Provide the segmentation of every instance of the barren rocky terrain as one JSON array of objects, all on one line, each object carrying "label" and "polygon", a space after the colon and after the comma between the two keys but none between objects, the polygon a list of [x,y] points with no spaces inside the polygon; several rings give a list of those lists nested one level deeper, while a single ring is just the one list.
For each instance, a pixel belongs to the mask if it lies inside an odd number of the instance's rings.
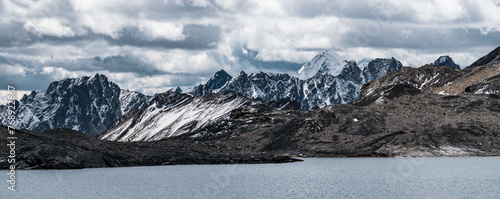
[{"label": "barren rocky terrain", "polygon": [[[177,141],[139,142],[109,142],[103,141],[80,132],[66,129],[54,129],[42,132],[16,131],[17,140],[16,141],[16,153],[17,169],[71,169],[105,167],[138,166],[166,165],[187,164],[226,164],[249,163],[281,163],[299,161],[301,160],[291,158],[284,156],[276,156],[263,154],[248,150],[237,153],[230,153],[226,149],[209,142]],[[0,146],[0,169],[7,169],[10,165],[7,161],[9,150],[5,142],[7,135],[7,128],[4,126],[0,126],[0,138],[3,142]]]},{"label": "barren rocky terrain", "polygon": [[[390,73],[378,80],[364,85],[358,100],[350,104],[341,104],[305,111],[272,108],[269,103],[248,103],[231,111],[229,116],[201,128],[197,128],[179,135],[152,142],[110,142],[86,135],[80,132],[64,129],[54,129],[39,133],[21,130],[16,133],[19,138],[17,142],[18,168],[66,169],[73,168],[184,164],[255,163],[288,162],[299,161],[290,157],[300,156],[329,157],[390,157],[401,156],[405,157],[456,156],[500,156],[500,61],[493,60],[484,65],[472,66],[459,70],[444,66],[425,65],[419,68],[404,67],[400,70]],[[7,133],[5,126],[0,126],[0,140],[6,140]],[[7,157],[8,149],[3,143],[0,147],[0,157]],[[5,158],[0,160],[0,168],[7,168],[8,164]]]}]

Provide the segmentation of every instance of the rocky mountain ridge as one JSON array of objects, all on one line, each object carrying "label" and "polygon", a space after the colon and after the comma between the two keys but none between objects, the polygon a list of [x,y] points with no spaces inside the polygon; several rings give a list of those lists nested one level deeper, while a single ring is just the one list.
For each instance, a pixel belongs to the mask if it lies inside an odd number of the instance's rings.
[{"label": "rocky mountain ridge", "polygon": [[[69,78],[51,83],[46,90],[38,92],[33,91],[28,95],[24,95],[17,103],[15,128],[20,129],[29,129],[36,132],[57,128],[66,128],[81,131],[91,135],[97,135],[103,132],[120,117],[130,111],[145,107],[149,103],[150,97],[140,93],[121,89],[115,84],[111,82],[103,75],[96,74],[90,77],[85,76],[80,78]],[[6,125],[7,111],[1,111],[0,116],[1,124]],[[0,110],[6,109],[6,105],[0,105]]]},{"label": "rocky mountain ridge", "polygon": [[[277,74],[261,72],[248,74],[243,71],[231,78],[226,72],[222,70],[218,72],[206,83],[195,87],[191,93],[194,97],[221,91],[228,91],[238,93],[249,98],[257,98],[267,101],[278,101],[285,98],[289,98],[298,102],[303,110],[308,110],[314,107],[323,107],[334,104],[346,104],[355,101],[359,96],[359,92],[364,83],[378,79],[386,74],[400,69],[402,65],[399,61],[394,58],[388,59],[379,58],[372,60],[362,69],[358,67],[355,61],[341,61],[342,65],[338,63],[340,57],[335,54],[331,55],[328,51],[324,51],[316,56],[299,70],[297,77],[286,74]],[[212,82],[219,82],[217,85]],[[337,70],[333,74],[332,70]]]}]

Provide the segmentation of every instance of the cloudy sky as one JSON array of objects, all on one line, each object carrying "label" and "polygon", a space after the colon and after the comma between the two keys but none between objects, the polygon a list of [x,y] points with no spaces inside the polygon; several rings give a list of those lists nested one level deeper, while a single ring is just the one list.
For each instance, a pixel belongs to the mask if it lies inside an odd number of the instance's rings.
[{"label": "cloudy sky", "polygon": [[441,55],[450,55],[460,66],[466,66],[500,45],[500,0],[482,1],[442,0],[406,1],[402,3],[396,0],[339,1],[323,0],[261,0],[257,1],[207,0],[122,1],[118,0],[0,0],[0,86],[10,84],[16,86],[18,90],[43,90],[53,81],[69,77],[76,77],[98,73],[105,74],[109,79],[125,89],[136,90],[149,94],[160,92],[176,86],[187,87],[204,82],[217,70],[224,69],[233,75],[243,70],[247,72],[267,71],[292,74],[315,55],[326,48],[350,60],[360,60],[364,58],[394,57],[406,65],[417,67],[435,60]]}]

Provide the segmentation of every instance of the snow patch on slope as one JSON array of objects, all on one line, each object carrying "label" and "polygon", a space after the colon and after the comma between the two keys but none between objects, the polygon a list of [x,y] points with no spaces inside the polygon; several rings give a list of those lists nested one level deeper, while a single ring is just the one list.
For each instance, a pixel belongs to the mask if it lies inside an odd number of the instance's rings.
[{"label": "snow patch on slope", "polygon": [[103,140],[116,141],[153,141],[175,136],[181,135],[206,126],[225,118],[229,117],[232,110],[243,106],[249,102],[249,99],[229,93],[223,94],[214,94],[218,96],[208,96],[192,98],[188,97],[176,103],[165,106],[155,102],[150,105],[139,115],[131,118],[119,125],[109,130],[102,138]]}]

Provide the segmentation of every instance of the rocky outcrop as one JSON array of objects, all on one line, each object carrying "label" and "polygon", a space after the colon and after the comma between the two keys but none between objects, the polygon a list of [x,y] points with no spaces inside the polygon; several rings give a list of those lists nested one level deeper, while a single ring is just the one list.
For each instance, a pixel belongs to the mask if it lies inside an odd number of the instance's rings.
[{"label": "rocky outcrop", "polygon": [[363,83],[371,82],[377,80],[387,74],[391,72],[396,71],[402,68],[402,64],[397,60],[393,57],[390,59],[386,59],[378,58],[371,61],[368,64],[364,69],[363,67],[363,76],[364,80]]}]

